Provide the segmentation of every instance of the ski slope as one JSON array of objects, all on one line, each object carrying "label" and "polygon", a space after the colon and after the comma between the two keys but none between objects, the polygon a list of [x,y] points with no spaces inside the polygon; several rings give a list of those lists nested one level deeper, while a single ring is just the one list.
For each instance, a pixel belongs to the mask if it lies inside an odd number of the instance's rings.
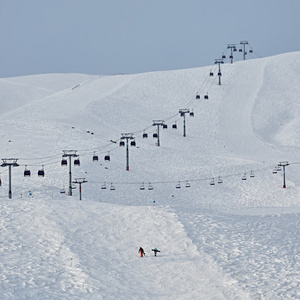
[{"label": "ski slope", "polygon": [[[12,168],[12,199],[8,199],[8,167],[1,167],[0,245],[1,299],[296,299],[300,298],[299,251],[300,178],[299,155],[300,142],[299,119],[299,107],[300,51],[271,57],[222,65],[222,85],[218,86],[217,66],[180,70],[126,75],[98,76],[79,74],[48,74],[0,79],[1,118],[0,123],[0,153],[3,160],[17,159],[19,166]],[[79,201],[79,186],[74,183],[73,196],[67,196],[69,183],[69,168],[60,165],[64,151],[76,150],[80,160],[80,167],[72,165],[72,179],[85,178],[87,183],[82,184],[82,201]],[[129,171],[126,171],[126,147],[118,147],[122,133],[132,133],[137,147],[129,147]],[[162,120],[168,125],[167,129],[160,128],[160,148],[152,135],[157,129],[152,125],[154,120]],[[186,137],[183,137],[183,118],[178,114],[179,109],[189,109],[195,116],[186,115]],[[286,188],[283,189],[283,170],[273,173],[279,162],[289,162],[286,168]],[[142,245],[147,255],[141,259],[137,252]],[[162,251],[155,258],[151,251],[155,247]],[[45,169],[45,177],[37,177],[37,170]],[[31,170],[31,177],[22,176],[25,169]],[[99,161],[92,161],[93,155],[98,155]],[[110,155],[110,161],[103,160],[105,155]],[[208,76],[211,69],[216,76]],[[142,137],[143,133],[149,134],[147,139]],[[177,129],[171,127],[176,123]]]}]

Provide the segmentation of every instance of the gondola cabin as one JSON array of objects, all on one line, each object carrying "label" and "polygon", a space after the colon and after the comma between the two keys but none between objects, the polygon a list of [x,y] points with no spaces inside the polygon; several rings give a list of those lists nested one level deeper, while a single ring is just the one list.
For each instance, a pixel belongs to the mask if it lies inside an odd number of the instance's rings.
[{"label": "gondola cabin", "polygon": [[211,71],[209,75],[212,77],[213,75],[214,77],[214,73]]},{"label": "gondola cabin", "polygon": [[105,155],[104,160],[106,161],[110,161],[110,155],[108,154],[109,155]]},{"label": "gondola cabin", "polygon": [[249,53],[253,53],[253,52],[252,48],[250,51],[249,49]]},{"label": "gondola cabin", "polygon": [[74,162],[75,167],[76,166],[80,166],[80,160],[79,159],[75,159]]},{"label": "gondola cabin", "polygon": [[196,99],[200,99],[200,95],[197,94],[196,97]]},{"label": "gondola cabin", "polygon": [[163,124],[163,129],[167,129],[168,128],[167,124]]},{"label": "gondola cabin", "polygon": [[153,133],[153,138],[158,138],[158,134],[157,133]]},{"label": "gondola cabin", "polygon": [[208,100],[209,98],[207,94],[206,96],[205,94],[204,99]]},{"label": "gondola cabin", "polygon": [[243,52],[243,50],[241,49],[239,49],[239,52]]},{"label": "gondola cabin", "polygon": [[222,76],[222,73],[220,72],[218,72],[218,76]]},{"label": "gondola cabin", "polygon": [[94,161],[98,161],[99,157],[98,159],[98,155],[93,155],[92,161],[93,160]]},{"label": "gondola cabin", "polygon": [[25,169],[24,172],[24,177],[30,177],[31,174],[30,170]]},{"label": "gondola cabin", "polygon": [[40,177],[44,177],[45,174],[44,169],[40,169],[42,170],[38,170],[38,176]]},{"label": "gondola cabin", "polygon": [[222,59],[226,59],[226,56],[224,55],[222,55]]},{"label": "gondola cabin", "polygon": [[192,111],[189,113],[190,117],[194,117],[194,112]]},{"label": "gondola cabin", "polygon": [[177,129],[177,124],[176,123],[172,125],[172,127],[173,129]]},{"label": "gondola cabin", "polygon": [[67,160],[66,159],[62,159],[61,164],[61,166],[67,166]]},{"label": "gondola cabin", "polygon": [[228,58],[233,59],[233,55],[229,55],[231,56]]},{"label": "gondola cabin", "polygon": [[148,134],[147,133],[143,133],[143,138],[148,138]]},{"label": "gondola cabin", "polygon": [[134,141],[135,140],[131,141],[131,146],[135,147],[136,146],[136,142]]},{"label": "gondola cabin", "polygon": [[124,141],[120,141],[119,145],[120,147],[125,146],[125,142]]}]

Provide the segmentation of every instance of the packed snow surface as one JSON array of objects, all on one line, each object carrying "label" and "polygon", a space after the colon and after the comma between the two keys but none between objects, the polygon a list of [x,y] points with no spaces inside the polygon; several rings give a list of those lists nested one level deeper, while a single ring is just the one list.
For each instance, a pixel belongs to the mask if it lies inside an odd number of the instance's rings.
[{"label": "packed snow surface", "polygon": [[[300,126],[300,51],[271,57],[222,65],[222,84],[218,85],[217,66],[129,75],[95,76],[80,74],[48,74],[0,79],[0,152],[2,160],[0,196],[0,254],[0,299],[267,299],[300,299],[300,237]],[[141,258],[138,253],[139,247],[143,247],[147,255]],[[71,160],[72,190],[69,189],[69,173]],[[12,198],[9,198],[9,172],[10,168]],[[160,251],[155,258],[152,250],[156,246]],[[151,137],[159,128],[159,139]],[[61,166],[61,159],[67,159],[67,166]],[[38,176],[38,170],[44,170],[45,177]],[[24,177],[24,170],[30,171],[31,176]],[[125,147],[119,147],[120,140],[125,142]],[[75,160],[80,160],[80,166],[73,165]],[[126,157],[128,139],[128,172]]]}]

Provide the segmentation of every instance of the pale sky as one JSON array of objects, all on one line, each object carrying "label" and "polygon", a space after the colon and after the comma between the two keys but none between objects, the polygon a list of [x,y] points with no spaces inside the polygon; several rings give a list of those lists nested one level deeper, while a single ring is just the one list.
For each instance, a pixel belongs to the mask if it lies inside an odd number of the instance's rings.
[{"label": "pale sky", "polygon": [[[46,73],[80,73],[106,75],[121,73],[140,73],[154,71],[182,69],[213,65],[226,49],[228,44],[238,44],[245,39],[257,54],[263,57],[300,50],[300,39],[298,33],[300,29],[300,0],[166,0],[0,0],[0,78],[6,77]],[[239,52],[235,55],[237,60],[241,60],[242,56]]]}]

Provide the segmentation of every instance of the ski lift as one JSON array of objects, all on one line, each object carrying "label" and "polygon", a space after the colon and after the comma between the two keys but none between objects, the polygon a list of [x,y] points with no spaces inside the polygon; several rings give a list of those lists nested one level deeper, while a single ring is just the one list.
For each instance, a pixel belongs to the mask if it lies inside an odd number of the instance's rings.
[{"label": "ski lift", "polygon": [[243,49],[239,49],[239,52],[243,52]]},{"label": "ski lift", "polygon": [[247,177],[245,172],[243,176],[242,175],[242,180],[247,180]]},{"label": "ski lift", "polygon": [[163,124],[163,129],[167,129],[168,128],[167,124]]},{"label": "ski lift", "polygon": [[94,161],[98,161],[98,155],[94,154],[92,160]]},{"label": "ski lift", "polygon": [[214,76],[214,74],[211,70],[209,76],[210,74],[210,77]]},{"label": "ski lift", "polygon": [[207,93],[204,97],[204,99],[208,100],[209,98]]},{"label": "ski lift", "polygon": [[60,194],[65,194],[65,188],[64,187],[60,190]]},{"label": "ski lift", "polygon": [[244,54],[247,55],[247,52],[245,50]]},{"label": "ski lift", "polygon": [[176,186],[176,189],[180,189],[181,187],[180,180]]},{"label": "ski lift", "polygon": [[196,99],[200,99],[200,95],[198,93],[196,96]]},{"label": "ski lift", "polygon": [[145,187],[143,182],[141,186],[140,185],[140,190],[145,190]]},{"label": "ski lift", "polygon": [[249,53],[253,53],[253,50],[251,49],[250,48]]},{"label": "ski lift", "polygon": [[108,154],[104,156],[104,160],[106,161],[110,161],[110,155]]},{"label": "ski lift", "polygon": [[186,182],[185,187],[188,188],[192,186],[190,184],[187,180]]},{"label": "ski lift", "polygon": [[30,177],[31,173],[30,170],[27,169],[27,166],[25,166],[24,175],[24,177]]},{"label": "ski lift", "polygon": [[38,176],[40,177],[44,177],[45,173],[44,172],[44,166],[42,166],[42,169],[38,170]]},{"label": "ski lift", "polygon": [[250,173],[250,178],[254,178],[255,176],[254,172],[252,170]]},{"label": "ski lift", "polygon": [[115,185],[114,187],[113,183],[111,183],[110,190],[115,190]]},{"label": "ski lift", "polygon": [[134,146],[135,148],[136,144],[135,140],[134,140],[132,141],[131,142],[131,146]]},{"label": "ski lift", "polygon": [[101,189],[104,189],[102,190],[106,189],[106,183],[104,181],[104,183],[101,187]]},{"label": "ski lift", "polygon": [[158,138],[158,134],[157,133],[153,133],[153,138]]},{"label": "ski lift", "polygon": [[222,76],[222,73],[220,72],[218,72],[218,76]]},{"label": "ski lift", "polygon": [[276,168],[279,173],[282,169],[281,168],[281,167],[282,166],[277,166]]},{"label": "ski lift", "polygon": [[194,112],[192,110],[189,115],[191,116],[189,117],[194,117]]},{"label": "ski lift", "polygon": [[77,157],[74,161],[74,165],[76,166],[80,166],[80,161]]},{"label": "ski lift", "polygon": [[226,55],[222,55],[222,59],[226,59]]},{"label": "ski lift", "polygon": [[149,190],[153,190],[153,185],[150,183],[149,182],[148,189]]},{"label": "ski lift", "polygon": [[232,49],[234,50],[232,51],[237,52],[237,49],[235,48]]},{"label": "ski lift", "polygon": [[274,170],[272,172],[273,174],[277,174],[277,167],[275,166]]},{"label": "ski lift", "polygon": [[228,58],[233,59],[233,55],[229,55],[231,56]]},{"label": "ski lift", "polygon": [[172,126],[173,129],[177,129],[177,126],[176,121]]},{"label": "ski lift", "polygon": [[185,113],[181,112],[180,115],[182,117],[184,117]]},{"label": "ski lift", "polygon": [[223,183],[223,181],[220,175],[218,178],[218,182],[217,180],[218,184]]},{"label": "ski lift", "polygon": [[67,160],[66,159],[62,159],[61,164],[61,166],[67,166]]},{"label": "ski lift", "polygon": [[215,182],[213,177],[211,181],[210,180],[210,185],[215,185]]},{"label": "ski lift", "polygon": [[144,132],[143,134],[143,138],[148,138],[148,134]]},{"label": "ski lift", "polygon": [[125,146],[125,142],[124,141],[120,141],[119,145],[120,147]]}]

